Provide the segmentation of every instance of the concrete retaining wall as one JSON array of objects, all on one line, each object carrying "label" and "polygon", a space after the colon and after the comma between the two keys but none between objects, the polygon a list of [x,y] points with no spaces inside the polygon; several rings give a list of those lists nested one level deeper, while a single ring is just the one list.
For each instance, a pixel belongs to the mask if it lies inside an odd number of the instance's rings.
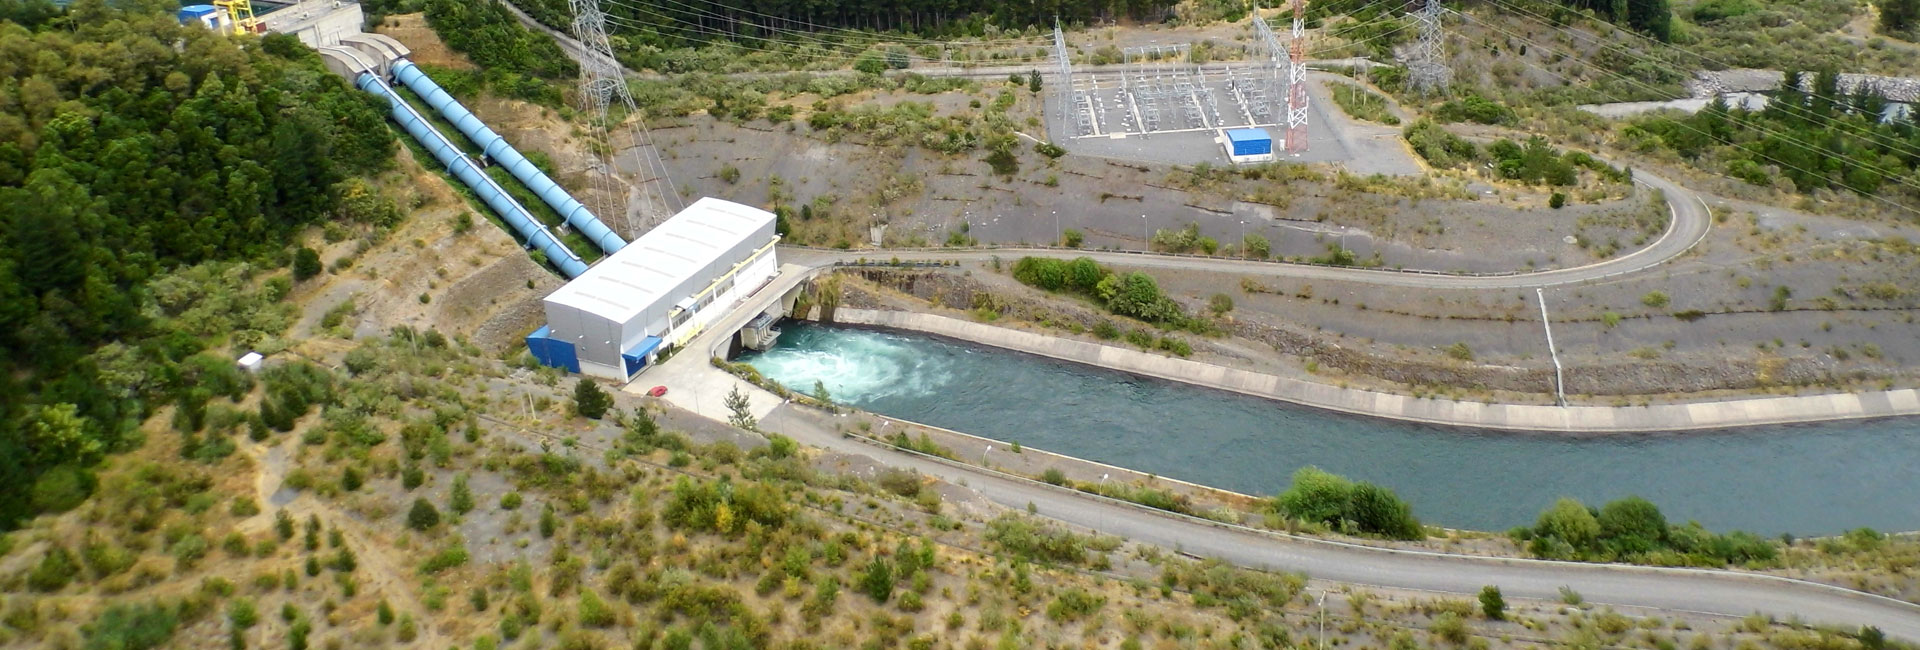
[{"label": "concrete retaining wall", "polygon": [[1349,388],[1229,368],[1140,351],[1048,336],[924,313],[840,308],[835,322],[916,331],[1068,361],[1348,413],[1455,426],[1499,429],[1606,433],[1705,429],[1846,419],[1920,415],[1920,390],[1908,389],[1855,393],[1770,397],[1626,407],[1496,404],[1415,397]]}]

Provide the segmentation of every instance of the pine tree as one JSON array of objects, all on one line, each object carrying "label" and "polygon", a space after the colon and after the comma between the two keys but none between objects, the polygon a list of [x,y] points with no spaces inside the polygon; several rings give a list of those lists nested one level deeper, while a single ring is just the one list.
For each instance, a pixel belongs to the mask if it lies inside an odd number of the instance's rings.
[{"label": "pine tree", "polygon": [[1880,12],[1879,31],[1884,34],[1899,36],[1910,36],[1909,31],[1920,25],[1920,0],[1882,0],[1877,3]]},{"label": "pine tree", "polygon": [[425,531],[439,525],[440,515],[437,509],[429,502],[424,499],[416,499],[408,515],[407,521],[409,526],[417,531]]},{"label": "pine tree", "polygon": [[468,478],[465,472],[456,475],[451,491],[449,510],[457,514],[463,515],[470,511],[474,508],[474,499],[468,484]]},{"label": "pine tree", "polygon": [[578,381],[574,393],[575,412],[580,416],[596,420],[601,418],[612,405],[612,399],[592,380],[582,376]]},{"label": "pine tree", "polygon": [[1626,22],[1633,28],[1664,42],[1672,39],[1672,15],[1668,0],[1627,0],[1627,9]]},{"label": "pine tree", "polygon": [[318,275],[322,269],[322,264],[317,252],[313,248],[301,247],[295,251],[293,263],[293,274],[296,281],[303,281]]},{"label": "pine tree", "polygon": [[749,430],[754,430],[757,426],[757,420],[752,414],[749,400],[745,394],[740,391],[736,384],[725,398],[724,403],[730,412],[728,420],[730,424],[738,428]]}]

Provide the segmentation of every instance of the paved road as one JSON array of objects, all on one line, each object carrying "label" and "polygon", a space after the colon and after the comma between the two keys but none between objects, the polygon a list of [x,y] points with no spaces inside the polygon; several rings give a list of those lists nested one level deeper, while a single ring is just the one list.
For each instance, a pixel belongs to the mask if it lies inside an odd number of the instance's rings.
[{"label": "paved road", "polygon": [[890,249],[838,250],[787,248],[780,252],[783,261],[816,267],[861,259],[884,259],[895,256],[916,260],[946,260],[975,261],[1020,255],[1059,257],[1087,256],[1103,263],[1148,268],[1172,268],[1254,276],[1350,281],[1393,286],[1444,289],[1506,289],[1544,287],[1590,281],[1640,271],[1680,256],[1704,238],[1711,227],[1711,215],[1705,204],[1695,193],[1667,180],[1636,169],[1636,182],[1666,194],[1672,216],[1668,228],[1656,242],[1628,255],[1578,267],[1516,274],[1477,276],[1313,265],[1111,251],[1030,248],[960,249]]},{"label": "paved road", "polygon": [[1472,595],[1485,585],[1498,585],[1507,596],[1556,601],[1563,586],[1578,592],[1590,603],[1736,616],[1762,612],[1783,620],[1796,616],[1807,621],[1851,627],[1873,625],[1896,637],[1920,641],[1920,606],[1826,585],[1744,573],[1489,558],[1391,550],[1239,529],[1101,498],[1024,479],[1012,478],[850,439],[820,427],[782,405],[761,418],[765,429],[785,433],[808,445],[873,457],[892,466],[909,468],[955,483],[964,483],[996,503],[1019,510],[1031,503],[1039,515],[1069,524],[1243,566],[1305,573],[1311,578],[1351,584]]}]

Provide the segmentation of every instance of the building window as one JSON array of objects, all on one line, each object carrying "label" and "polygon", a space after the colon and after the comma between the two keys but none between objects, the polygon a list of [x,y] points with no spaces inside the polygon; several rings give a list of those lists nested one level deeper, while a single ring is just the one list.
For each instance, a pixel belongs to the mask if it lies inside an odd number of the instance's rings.
[{"label": "building window", "polygon": [[674,313],[671,317],[671,327],[677,328],[686,323],[692,315],[691,311],[676,309]]}]

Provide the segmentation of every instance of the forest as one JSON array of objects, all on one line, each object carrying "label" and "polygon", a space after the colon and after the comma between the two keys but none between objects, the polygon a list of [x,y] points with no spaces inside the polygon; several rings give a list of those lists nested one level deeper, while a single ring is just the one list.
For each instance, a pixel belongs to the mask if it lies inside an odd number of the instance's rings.
[{"label": "forest", "polygon": [[[830,38],[834,30],[854,29],[908,33],[931,37],[977,37],[985,35],[989,26],[1010,29],[1052,25],[1056,19],[1073,24],[1116,19],[1159,20],[1171,17],[1176,2],[1169,0],[1050,0],[1020,3],[994,2],[990,0],[838,0],[820,1],[780,0],[605,0],[603,10],[618,23],[633,27],[624,35],[638,43],[660,48],[692,47],[716,40],[796,39],[810,41]],[[541,22],[564,30],[571,22],[568,0],[513,0]]]},{"label": "forest", "polygon": [[[284,267],[293,256],[287,246],[296,229],[323,219],[365,217],[363,201],[341,201],[341,188],[391,165],[396,146],[377,99],[350,88],[292,36],[235,39],[202,29],[182,28],[165,8],[117,9],[100,0],[81,0],[63,14],[38,1],[0,3],[0,115],[0,458],[0,483],[33,488],[0,491],[0,531],[33,514],[78,502],[91,484],[86,468],[105,454],[134,445],[135,426],[160,404],[173,403],[192,414],[231,378],[233,349],[264,333],[190,327],[179,323],[202,297],[199,284],[179,272],[193,266],[201,280],[241,292],[254,288],[249,269]],[[220,316],[246,306],[239,296],[223,294]],[[266,292],[283,298],[288,286],[270,283]]]}]

